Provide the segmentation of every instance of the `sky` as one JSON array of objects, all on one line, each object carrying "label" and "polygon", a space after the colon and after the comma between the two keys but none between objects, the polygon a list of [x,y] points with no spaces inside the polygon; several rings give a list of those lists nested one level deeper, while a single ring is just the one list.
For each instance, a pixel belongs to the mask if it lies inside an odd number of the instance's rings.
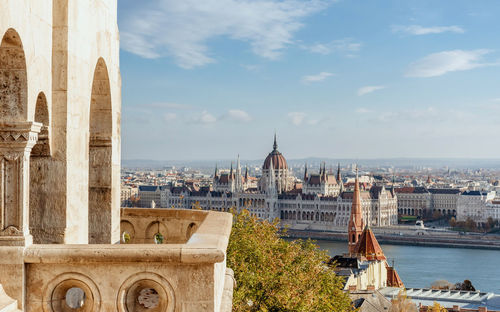
[{"label": "sky", "polygon": [[323,157],[328,158],[395,158],[399,157],[460,158],[497,158],[500,153],[500,41],[498,36],[500,29],[500,1],[496,0],[253,0],[120,0],[118,13],[121,43],[122,105],[122,159],[191,160],[233,159],[239,153],[243,159],[263,159],[272,148],[273,134],[277,132],[279,149],[287,158]]}]

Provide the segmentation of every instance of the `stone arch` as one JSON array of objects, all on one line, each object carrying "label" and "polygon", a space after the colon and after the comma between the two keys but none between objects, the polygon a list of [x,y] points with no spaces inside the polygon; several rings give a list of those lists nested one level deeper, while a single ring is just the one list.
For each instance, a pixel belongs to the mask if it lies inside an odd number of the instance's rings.
[{"label": "stone arch", "polygon": [[147,227],[145,233],[144,243],[148,244],[154,244],[155,242],[154,240],[155,234],[159,233],[163,235],[164,240],[168,239],[167,238],[167,228],[163,222],[157,221],[152,221]]},{"label": "stone arch", "polygon": [[186,238],[188,241],[193,234],[194,234],[197,229],[197,224],[193,222],[188,225],[186,234]]},{"label": "stone arch", "polygon": [[25,55],[22,42],[20,37],[16,30],[10,28],[5,33],[0,44],[0,121],[19,122],[27,121],[27,95],[28,91],[27,84],[27,72]]},{"label": "stone arch", "polygon": [[51,191],[57,181],[50,169],[52,162],[49,136],[50,122],[50,118],[47,100],[44,93],[40,92],[37,97],[35,112],[34,121],[42,124],[37,143],[33,148],[31,152],[30,167],[30,199],[29,203],[30,207],[30,231],[33,235],[33,239],[35,243],[52,243],[64,238],[53,232],[47,231],[51,227],[50,222],[53,222],[52,215],[54,211],[51,207],[51,203],[55,202],[53,196],[51,196]]},{"label": "stone arch", "polygon": [[[135,241],[135,228],[133,224],[129,221],[123,219],[120,223],[121,243],[134,243]],[[129,241],[126,241],[126,235],[124,234],[128,234],[128,237]]]},{"label": "stone arch", "polygon": [[95,68],[93,79],[89,120],[89,187],[88,191],[89,213],[89,243],[110,243],[111,239],[112,207],[112,109],[111,92],[107,66],[103,59],[100,57]]},{"label": "stone arch", "polygon": [[0,197],[1,201],[0,226],[0,241],[7,237],[16,237],[13,243],[8,244],[21,245],[28,243],[31,239],[29,232],[29,187],[30,153],[37,140],[37,134],[40,130],[39,124],[28,121],[28,92],[27,65],[23,45],[20,37],[16,30],[9,28],[4,34],[0,43]]},{"label": "stone arch", "polygon": [[50,156],[50,142],[49,138],[50,130],[50,118],[47,100],[44,92],[40,92],[37,97],[37,101],[36,101],[34,121],[43,124],[39,134],[37,144],[33,148],[31,152],[31,157],[41,157]]}]

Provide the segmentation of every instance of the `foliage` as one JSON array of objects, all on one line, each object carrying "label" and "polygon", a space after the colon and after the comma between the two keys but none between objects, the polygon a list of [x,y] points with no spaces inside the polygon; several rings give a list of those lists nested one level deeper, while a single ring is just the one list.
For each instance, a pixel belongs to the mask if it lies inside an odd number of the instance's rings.
[{"label": "foliage", "polygon": [[135,195],[132,195],[129,200],[130,200],[130,206],[133,207],[139,207],[140,205],[140,197]]},{"label": "foliage", "polygon": [[392,303],[389,312],[417,312],[417,306],[412,302],[410,298],[408,298],[405,290],[401,290],[398,294],[397,298],[392,300]]},{"label": "foliage", "polygon": [[324,264],[330,259],[327,254],[310,241],[289,241],[282,239],[278,226],[278,220],[272,223],[260,220],[250,214],[246,209],[239,214],[235,214],[233,227],[229,243],[227,256],[228,266],[234,270],[237,283],[233,296],[233,311],[285,311],[289,312],[310,311],[352,311],[352,306],[348,294],[342,291],[343,283],[342,278],[337,276],[333,270]]},{"label": "foliage", "polygon": [[447,309],[439,304],[440,303],[434,302],[433,306],[430,309],[430,311],[435,312],[447,312]]},{"label": "foliage", "polygon": [[464,282],[462,283],[456,283],[455,288],[457,290],[471,291],[475,291],[476,290],[474,286],[472,284],[470,280],[464,280]]}]

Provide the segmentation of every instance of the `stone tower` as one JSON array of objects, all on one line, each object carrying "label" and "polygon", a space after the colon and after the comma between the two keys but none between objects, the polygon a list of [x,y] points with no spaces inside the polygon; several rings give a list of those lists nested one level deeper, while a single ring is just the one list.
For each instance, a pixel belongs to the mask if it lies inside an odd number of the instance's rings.
[{"label": "stone tower", "polygon": [[348,228],[348,244],[349,254],[352,256],[355,252],[356,246],[360,238],[363,231],[364,225],[362,214],[362,209],[360,195],[360,191],[358,177],[358,170],[356,167],[356,173],[355,184],[352,201],[352,205],[350,218]]}]

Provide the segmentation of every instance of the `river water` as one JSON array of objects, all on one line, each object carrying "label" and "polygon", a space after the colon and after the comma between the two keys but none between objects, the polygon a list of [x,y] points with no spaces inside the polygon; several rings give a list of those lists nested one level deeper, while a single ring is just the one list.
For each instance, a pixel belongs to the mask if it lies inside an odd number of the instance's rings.
[{"label": "river water", "polygon": [[[393,245],[381,244],[384,253],[390,265],[394,259],[395,267],[403,282],[407,288],[416,288],[429,287],[435,280],[446,280],[452,283],[461,282],[468,278],[477,290],[500,294],[500,250],[491,250],[456,248]],[[330,255],[333,256],[347,252],[347,242],[343,242],[319,240],[316,242],[321,248],[327,250]]]}]

